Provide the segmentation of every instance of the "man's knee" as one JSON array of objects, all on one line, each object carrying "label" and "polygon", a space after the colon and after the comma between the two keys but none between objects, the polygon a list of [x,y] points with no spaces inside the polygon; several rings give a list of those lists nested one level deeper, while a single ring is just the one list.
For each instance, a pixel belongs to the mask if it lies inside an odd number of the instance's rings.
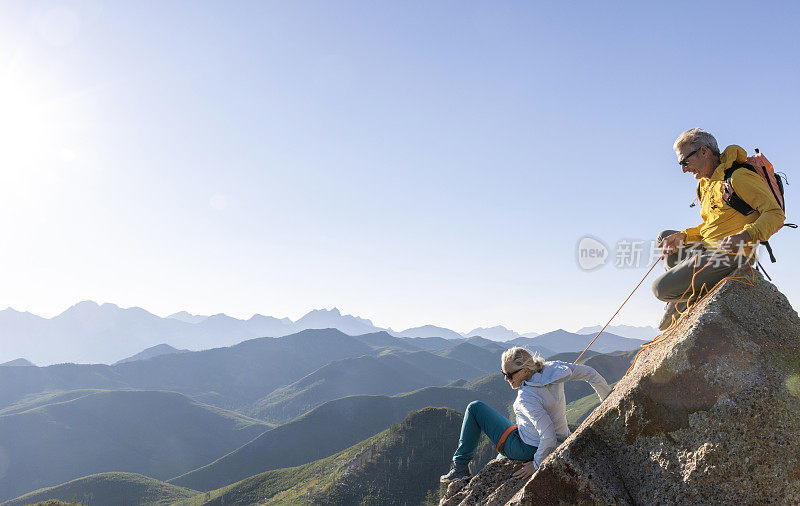
[{"label": "man's knee", "polygon": [[654,281],[651,287],[652,291],[656,298],[664,302],[672,302],[680,299],[680,295],[684,292],[677,293],[674,284],[666,282],[667,276],[661,276]]}]

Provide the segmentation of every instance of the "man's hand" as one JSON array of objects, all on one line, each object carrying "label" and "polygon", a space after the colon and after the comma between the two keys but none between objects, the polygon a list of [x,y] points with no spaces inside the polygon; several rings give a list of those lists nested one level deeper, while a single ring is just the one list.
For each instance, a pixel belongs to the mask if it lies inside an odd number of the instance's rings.
[{"label": "man's hand", "polygon": [[742,248],[751,241],[751,237],[748,231],[742,231],[738,233],[728,236],[724,238],[719,247],[722,251],[723,250],[734,252],[738,252]]},{"label": "man's hand", "polygon": [[522,467],[513,473],[512,477],[526,479],[530,477],[535,471],[535,466],[533,461],[528,461],[530,462],[525,463]]},{"label": "man's hand", "polygon": [[663,239],[659,246],[662,250],[663,254],[668,255],[672,254],[678,251],[679,248],[683,246],[683,244],[687,237],[683,232],[677,232],[670,235]]}]

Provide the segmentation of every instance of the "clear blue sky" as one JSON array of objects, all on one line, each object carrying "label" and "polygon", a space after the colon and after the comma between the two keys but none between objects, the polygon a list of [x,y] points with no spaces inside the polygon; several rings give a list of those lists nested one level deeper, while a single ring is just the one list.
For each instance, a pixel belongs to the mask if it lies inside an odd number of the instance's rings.
[{"label": "clear blue sky", "polygon": [[[500,323],[519,331],[542,331],[604,323],[648,268],[582,271],[576,266],[575,244],[587,233],[613,246],[620,239],[649,239],[663,229],[699,224],[699,212],[687,206],[694,197],[695,180],[679,171],[670,146],[679,132],[698,125],[714,133],[721,144],[760,148],[793,182],[800,181],[799,4],[795,2],[660,2],[181,2],[5,1],[0,4],[0,223],[3,235],[0,305],[50,316],[83,299],[141,307],[162,315],[184,309],[201,314],[224,312],[241,318],[257,313],[296,318],[313,308],[334,307],[396,329],[432,323],[462,331]],[[796,307],[800,300],[800,232],[784,230],[772,241],[780,262],[767,269]],[[648,282],[617,318],[616,323],[655,324],[664,305],[651,297]],[[800,220],[800,185],[788,186],[788,220]]]}]

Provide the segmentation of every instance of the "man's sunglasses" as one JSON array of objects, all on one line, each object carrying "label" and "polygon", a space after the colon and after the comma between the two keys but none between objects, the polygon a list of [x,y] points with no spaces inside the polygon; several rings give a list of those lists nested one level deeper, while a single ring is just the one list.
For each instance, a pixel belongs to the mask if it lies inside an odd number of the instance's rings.
[{"label": "man's sunglasses", "polygon": [[505,377],[506,379],[511,380],[515,374],[523,369],[525,367],[518,369],[515,371],[509,373],[501,371]]},{"label": "man's sunglasses", "polygon": [[684,167],[688,166],[688,159],[699,151],[702,148],[698,148],[687,155],[677,163],[682,167]]}]

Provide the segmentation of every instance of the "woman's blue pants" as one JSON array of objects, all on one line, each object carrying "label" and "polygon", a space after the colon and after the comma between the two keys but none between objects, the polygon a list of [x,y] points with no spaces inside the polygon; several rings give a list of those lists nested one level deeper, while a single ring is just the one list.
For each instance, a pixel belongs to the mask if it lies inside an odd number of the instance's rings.
[{"label": "woman's blue pants", "polygon": [[[481,401],[473,401],[468,405],[464,416],[458,448],[454,454],[453,461],[462,464],[467,464],[471,461],[480,440],[481,432],[485,432],[492,442],[496,446],[504,432],[514,424],[497,411]],[[508,435],[503,448],[503,454],[510,459],[526,461],[532,460],[538,448],[527,444],[520,439],[519,431],[515,430]]]}]

